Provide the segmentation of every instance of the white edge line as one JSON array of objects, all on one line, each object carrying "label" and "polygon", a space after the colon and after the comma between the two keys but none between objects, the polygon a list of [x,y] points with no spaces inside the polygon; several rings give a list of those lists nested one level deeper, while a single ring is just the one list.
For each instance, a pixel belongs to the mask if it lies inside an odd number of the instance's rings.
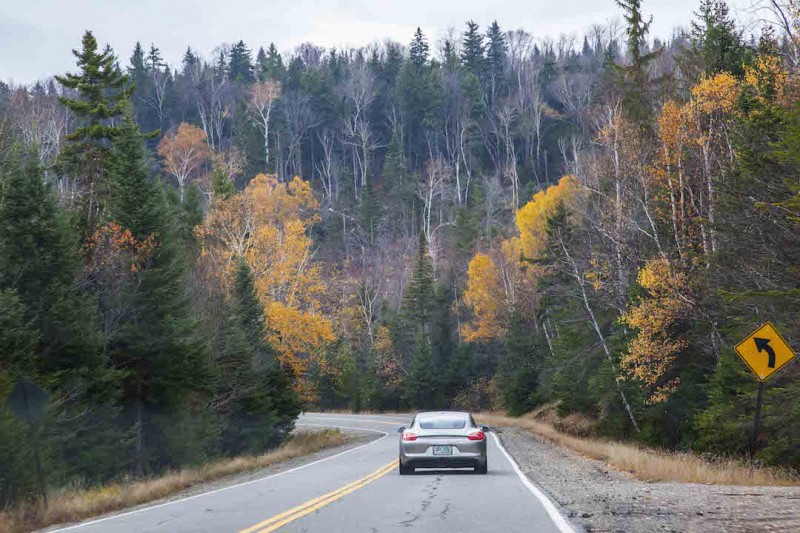
[{"label": "white edge line", "polygon": [[388,437],[389,433],[382,431],[372,429],[316,424],[309,424],[297,423],[295,425],[305,425],[340,428],[379,433],[383,435],[379,438],[367,443],[321,459],[281,472],[253,480],[224,487],[214,490],[159,504],[129,511],[98,519],[88,521],[62,528],[46,530],[52,532],[67,531],[134,514],[184,502],[239,487],[259,482],[301,470],[312,466],[353,452],[365,447],[375,444]]},{"label": "white edge line", "polygon": [[549,516],[561,533],[576,533],[573,528],[561,514],[552,501],[537,487],[532,483],[530,479],[526,476],[517,463],[504,447],[495,433],[491,434],[501,451],[512,466],[514,470],[522,482],[528,489],[541,503]]}]

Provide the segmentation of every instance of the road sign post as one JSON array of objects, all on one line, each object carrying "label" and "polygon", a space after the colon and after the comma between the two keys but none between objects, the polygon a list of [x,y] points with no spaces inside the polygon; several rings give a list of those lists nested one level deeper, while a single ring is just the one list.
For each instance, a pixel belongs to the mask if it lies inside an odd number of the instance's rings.
[{"label": "road sign post", "polygon": [[761,415],[765,385],[765,381],[761,381],[759,384],[756,403],[756,408],[754,418],[753,432],[750,445],[750,453],[753,457],[758,447],[758,438],[761,422]]},{"label": "road sign post", "polygon": [[767,322],[755,331],[736,346],[736,352],[755,375],[759,382],[753,426],[753,432],[750,444],[750,452],[753,456],[757,450],[762,414],[762,410],[765,387],[765,381],[790,362],[796,358],[795,352],[780,335],[772,324]]}]

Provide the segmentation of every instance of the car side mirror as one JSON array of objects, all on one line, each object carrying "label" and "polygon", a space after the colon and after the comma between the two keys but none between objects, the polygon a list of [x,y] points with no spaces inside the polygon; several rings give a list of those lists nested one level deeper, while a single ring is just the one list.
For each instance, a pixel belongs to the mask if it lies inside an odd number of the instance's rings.
[{"label": "car side mirror", "polygon": [[397,428],[397,432],[400,433],[401,433],[406,430],[406,428],[405,426],[401,426]]},{"label": "car side mirror", "polygon": [[488,426],[482,426],[481,429],[484,433],[487,433],[491,431],[491,428]]}]

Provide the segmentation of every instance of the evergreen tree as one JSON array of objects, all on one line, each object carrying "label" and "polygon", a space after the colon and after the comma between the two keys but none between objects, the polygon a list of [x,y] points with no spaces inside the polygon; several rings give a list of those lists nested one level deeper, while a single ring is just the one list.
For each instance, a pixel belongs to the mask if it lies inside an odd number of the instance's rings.
[{"label": "evergreen tree", "polygon": [[486,72],[486,63],[484,37],[480,32],[478,24],[471,20],[467,22],[467,28],[463,34],[461,57],[463,66],[481,80],[483,80]]},{"label": "evergreen tree", "polygon": [[488,43],[486,49],[486,56],[487,88],[490,103],[495,101],[505,82],[505,76],[508,59],[508,48],[505,37],[496,20],[494,21],[487,32]]},{"label": "evergreen tree", "polygon": [[409,367],[409,375],[407,381],[406,400],[413,408],[432,409],[438,407],[436,401],[439,383],[437,376],[437,370],[432,357],[430,343],[426,335],[420,332],[414,338],[411,360]]},{"label": "evergreen tree", "polygon": [[230,198],[235,192],[235,188],[232,182],[225,174],[219,164],[215,163],[213,170],[212,183],[212,192],[215,199],[222,199],[224,200]]},{"label": "evergreen tree", "polygon": [[147,58],[147,67],[151,73],[155,71],[159,71],[166,65],[163,60],[160,50],[152,43],[148,53]]},{"label": "evergreen tree", "polygon": [[265,340],[266,331],[262,305],[257,296],[252,271],[243,259],[238,262],[232,298],[230,315],[224,319],[217,359],[216,377],[217,383],[217,395],[227,400],[223,416],[222,444],[224,453],[235,454],[246,452],[257,453],[278,445],[289,436],[299,411],[299,404],[295,393],[290,387],[287,375],[274,358],[273,350]]},{"label": "evergreen tree", "polygon": [[691,72],[695,73],[696,80],[702,72],[708,75],[723,72],[728,72],[739,78],[744,74],[744,67],[749,61],[750,53],[744,44],[733,20],[730,15],[727,3],[722,0],[702,0],[699,11],[695,13],[696,20],[692,22],[691,46],[682,56],[683,63]]},{"label": "evergreen tree", "polygon": [[658,51],[647,53],[647,36],[652,22],[652,18],[645,20],[642,10],[642,0],[615,0],[624,12],[623,17],[626,23],[627,46],[630,65],[616,65],[622,74],[623,98],[629,116],[636,122],[641,125],[647,124],[652,114],[652,108],[649,96],[649,65],[658,55]]},{"label": "evergreen tree", "polygon": [[140,243],[152,243],[142,267],[136,271],[136,279],[124,290],[125,321],[109,340],[115,365],[126,371],[124,386],[124,405],[129,406],[127,418],[136,431],[134,458],[135,473],[141,474],[152,468],[203,458],[206,436],[202,433],[206,428],[199,413],[195,413],[195,422],[189,423],[190,396],[202,395],[207,388],[208,370],[203,345],[196,332],[196,324],[192,318],[185,287],[187,269],[164,192],[160,185],[150,179],[147,169],[142,135],[128,113],[112,146],[111,184],[113,193],[109,208],[110,219],[128,231]]},{"label": "evergreen tree", "polygon": [[421,28],[418,27],[415,33],[409,49],[410,59],[415,66],[420,67],[428,62],[429,46],[426,39],[421,31]]},{"label": "evergreen tree", "polygon": [[264,81],[268,79],[272,79],[282,81],[285,73],[285,69],[283,63],[281,55],[273,43],[271,43],[265,54],[262,48],[260,49],[256,61],[256,68],[259,80]]},{"label": "evergreen tree", "polygon": [[81,266],[77,240],[66,216],[62,213],[50,188],[43,180],[42,172],[35,159],[12,154],[3,176],[3,200],[0,204],[0,289],[14,289],[27,310],[32,326],[41,334],[41,344],[37,347],[38,369],[46,372],[87,371],[102,364],[99,351],[100,338],[89,301],[78,292],[76,285]]},{"label": "evergreen tree", "polygon": [[[96,309],[88,295],[77,289],[81,266],[77,237],[68,219],[61,210],[34,157],[21,157],[14,152],[2,170],[3,197],[0,203],[0,291],[14,295],[5,300],[11,317],[22,317],[26,330],[7,331],[7,335],[35,336],[35,344],[24,343],[31,358],[14,358],[11,349],[0,356],[15,359],[1,365],[12,379],[24,373],[55,395],[62,395],[69,400],[53,405],[44,426],[43,440],[54,445],[53,475],[80,476],[88,480],[105,479],[118,472],[125,459],[119,452],[120,434],[115,431],[113,402],[117,395],[118,375],[111,371],[102,352],[103,337],[98,324]],[[14,384],[6,381],[0,388]],[[74,437],[64,441],[64,434]]]},{"label": "evergreen tree", "polygon": [[428,249],[424,234],[420,232],[417,251],[415,257],[412,279],[404,293],[401,312],[407,325],[414,331],[429,334],[429,323],[434,295],[434,284],[433,267],[428,253]]},{"label": "evergreen tree", "polygon": [[460,61],[456,49],[455,44],[449,39],[445,39],[443,46],[443,65],[446,70],[453,71],[457,70],[460,65]]},{"label": "evergreen tree", "polygon": [[128,69],[128,73],[132,81],[136,84],[142,80],[146,75],[145,54],[140,42],[137,41],[130,59],[130,65]]},{"label": "evergreen tree", "polygon": [[251,53],[243,41],[241,40],[233,46],[230,51],[230,56],[228,64],[228,73],[231,80],[235,82],[239,82],[248,84],[254,82],[254,71],[252,63]]},{"label": "evergreen tree", "polygon": [[78,118],[78,127],[66,136],[68,143],[61,155],[63,171],[78,176],[88,193],[88,218],[91,222],[98,212],[98,201],[102,203],[107,193],[108,153],[109,145],[118,131],[112,120],[121,115],[134,89],[128,77],[120,71],[112,50],[108,46],[101,53],[98,49],[98,44],[91,32],[87,31],[82,38],[82,50],[73,50],[73,54],[77,59],[78,73],[55,77],[63,86],[76,92],[77,97],[62,96],[58,99]]},{"label": "evergreen tree", "polygon": [[[31,328],[25,307],[13,289],[0,290],[0,397],[7,398],[18,378],[25,376],[35,381],[40,381],[36,371],[35,350],[39,340],[37,333]],[[38,491],[38,486],[30,450],[29,431],[27,425],[13,416],[9,410],[0,408],[0,463],[3,467],[0,471],[0,504],[5,508],[25,498],[35,496]]]}]

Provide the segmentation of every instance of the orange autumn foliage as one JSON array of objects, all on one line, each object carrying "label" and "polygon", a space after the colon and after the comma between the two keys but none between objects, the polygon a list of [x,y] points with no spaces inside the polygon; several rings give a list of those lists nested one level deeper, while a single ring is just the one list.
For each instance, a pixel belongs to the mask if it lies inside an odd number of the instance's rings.
[{"label": "orange autumn foliage", "polygon": [[279,360],[291,370],[296,380],[296,386],[304,400],[314,400],[315,394],[303,377],[313,363],[325,364],[320,357],[323,346],[336,338],[331,322],[324,314],[322,299],[326,289],[320,268],[313,262],[313,242],[308,234],[311,227],[318,219],[318,206],[309,183],[297,177],[287,184],[279,182],[275,177],[261,174],[253,179],[244,191],[229,198],[215,201],[203,225],[196,230],[203,243],[202,255],[225,286],[232,280],[237,257],[245,257],[253,272],[257,291],[264,308],[268,329],[268,339],[277,351]]},{"label": "orange autumn foliage", "polygon": [[96,273],[103,271],[114,277],[124,277],[131,273],[140,272],[158,245],[153,234],[144,239],[136,239],[131,231],[112,221],[99,227],[89,237],[83,247],[84,253],[88,261],[89,270]]},{"label": "orange autumn foliage", "polygon": [[163,159],[163,165],[165,172],[175,177],[178,182],[182,199],[184,188],[193,178],[197,176],[202,168],[210,159],[212,155],[211,147],[206,143],[207,138],[206,134],[202,129],[187,123],[181,123],[175,133],[165,135],[159,143],[157,152]]}]

